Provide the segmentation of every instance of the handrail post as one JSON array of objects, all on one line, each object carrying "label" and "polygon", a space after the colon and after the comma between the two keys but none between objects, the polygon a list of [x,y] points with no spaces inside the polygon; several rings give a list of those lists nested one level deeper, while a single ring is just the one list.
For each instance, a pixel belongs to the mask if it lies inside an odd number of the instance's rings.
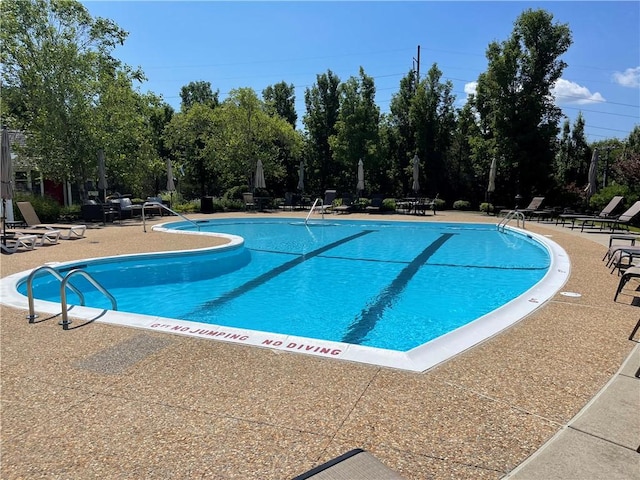
[{"label": "handrail post", "polygon": [[60,289],[60,294],[62,310],[62,319],[59,323],[63,328],[64,330],[68,330],[69,326],[72,322],[68,318],[68,313],[66,297],[66,286],[73,275],[80,275],[90,282],[93,286],[110,300],[112,305],[112,310],[117,310],[117,303],[115,297],[110,293],[96,280],[86,271],[79,269],[74,269],[67,273],[67,274],[62,281]]},{"label": "handrail post", "polygon": [[[32,270],[27,279],[27,290],[29,313],[27,316],[29,323],[33,323],[38,316],[35,312],[33,290],[33,280],[38,273],[43,272],[47,272],[63,283],[63,277],[53,268],[45,265]],[[76,287],[69,283],[69,287],[80,299],[81,305],[84,305],[84,296]]]},{"label": "handrail post", "polygon": [[199,232],[200,229],[200,225],[192,220],[181,214],[162,204],[158,202],[145,202],[142,207],[143,231],[146,233],[145,207],[150,206],[154,206],[162,208],[168,211],[173,214],[182,218],[196,227]]}]

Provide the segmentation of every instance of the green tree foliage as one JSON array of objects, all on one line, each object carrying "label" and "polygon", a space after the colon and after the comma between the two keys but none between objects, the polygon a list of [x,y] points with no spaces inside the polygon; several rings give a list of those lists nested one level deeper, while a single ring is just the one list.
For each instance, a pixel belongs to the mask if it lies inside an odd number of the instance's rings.
[{"label": "green tree foliage", "polygon": [[143,78],[141,72],[132,70],[112,56],[113,49],[125,41],[127,33],[110,20],[91,17],[83,5],[74,0],[25,0],[17,2],[3,2],[0,35],[4,82],[9,95],[3,96],[2,113],[13,122],[12,127],[27,132],[25,154],[34,159],[46,178],[60,181],[75,180],[82,188],[86,179],[96,179],[98,149],[106,152],[108,171],[119,176],[114,182],[138,186],[135,171],[144,171],[147,161],[154,156],[151,137],[144,121],[146,109],[153,100],[139,95],[132,88],[132,82]]},{"label": "green tree foliage", "polygon": [[355,191],[357,180],[357,164],[362,158],[371,189],[378,191],[382,182],[387,183],[385,172],[380,169],[379,142],[379,135],[378,131],[380,118],[379,108],[375,103],[375,87],[373,79],[365,74],[364,70],[361,66],[358,78],[352,77],[340,85],[340,108],[335,126],[335,135],[330,136],[329,141],[333,154],[331,184],[345,193]]},{"label": "green tree foliage", "polygon": [[214,108],[219,105],[219,90],[213,92],[210,82],[202,81],[194,81],[185,86],[182,87],[180,92],[181,102],[181,110],[185,111],[191,108],[194,104],[199,104]]},{"label": "green tree foliage", "polygon": [[496,140],[497,153],[505,161],[504,170],[511,186],[509,196],[519,193],[527,197],[534,194],[547,192],[551,183],[555,153],[555,143],[561,111],[554,105],[551,90],[566,64],[558,58],[567,51],[571,43],[571,34],[567,25],[553,23],[553,15],[543,10],[526,10],[516,20],[511,37],[502,43],[492,42],[487,49],[488,70],[479,76],[476,99],[476,107],[487,135]]},{"label": "green tree foliage", "polygon": [[295,108],[295,89],[293,84],[287,84],[283,81],[274,85],[269,86],[264,89],[262,93],[267,113],[271,115],[278,115],[287,121],[295,130],[297,119],[297,114]]},{"label": "green tree foliage", "polygon": [[416,150],[422,164],[420,184],[424,186],[423,191],[434,197],[438,192],[443,197],[448,196],[450,190],[447,180],[448,174],[447,157],[452,141],[452,133],[455,128],[455,113],[454,104],[455,98],[452,94],[453,84],[449,81],[441,82],[442,73],[435,63],[429,70],[424,80],[418,83],[415,96],[410,108],[410,120],[415,132]]},{"label": "green tree foliage", "polygon": [[319,192],[331,187],[331,167],[334,160],[329,142],[329,138],[336,133],[335,125],[337,124],[340,107],[339,86],[341,81],[330,69],[327,73],[318,75],[315,85],[305,91],[305,97],[306,113],[303,120],[308,136],[308,147],[307,151],[309,155],[308,166],[311,173],[310,177],[316,181],[315,187]]}]

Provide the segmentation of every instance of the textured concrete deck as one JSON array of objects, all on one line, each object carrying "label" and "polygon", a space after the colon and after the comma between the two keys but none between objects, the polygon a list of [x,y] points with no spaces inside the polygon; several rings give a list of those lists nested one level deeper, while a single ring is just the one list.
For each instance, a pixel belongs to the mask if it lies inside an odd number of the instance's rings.
[{"label": "textured concrete deck", "polygon": [[[612,302],[618,280],[602,263],[607,235],[582,234],[546,224],[527,223],[527,229],[549,235],[565,249],[573,262],[571,276],[563,290],[582,294],[577,298],[557,295],[533,314],[501,334],[424,373],[412,373],[206,340],[95,323],[64,332],[54,318],[28,325],[25,312],[2,306],[0,323],[1,345],[1,478],[138,478],[287,479],[356,447],[361,447],[407,479],[600,478],[584,459],[603,461],[609,478],[635,478],[623,475],[640,471],[640,422],[637,415],[638,354],[618,372],[637,343],[627,339],[640,314],[633,291]],[[201,247],[212,243],[210,238],[143,232],[141,223],[132,222],[87,230],[86,238],[0,258],[2,277],[49,262],[116,254]],[[443,212],[434,217],[383,216],[424,221],[496,221],[483,215]]]}]

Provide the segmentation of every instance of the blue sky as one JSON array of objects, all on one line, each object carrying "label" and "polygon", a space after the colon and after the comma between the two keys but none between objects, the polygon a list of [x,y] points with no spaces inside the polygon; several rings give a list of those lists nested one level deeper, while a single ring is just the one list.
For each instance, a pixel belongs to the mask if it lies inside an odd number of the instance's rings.
[{"label": "blue sky", "polygon": [[251,86],[259,96],[265,87],[282,81],[294,85],[299,123],[304,113],[304,91],[315,83],[317,75],[332,70],[343,81],[358,74],[360,66],[376,81],[376,103],[387,113],[392,95],[398,91],[400,79],[412,68],[420,44],[420,71],[423,75],[436,62],[444,78],[452,81],[458,105],[462,105],[478,77],[487,67],[485,51],[491,41],[504,41],[510,36],[516,18],[528,8],[542,8],[553,14],[555,22],[568,24],[573,34],[573,44],[563,58],[568,65],[557,87],[556,102],[572,122],[582,110],[589,142],[615,137],[624,139],[640,121],[640,2],[454,2],[343,2],[335,1],[313,2],[121,1],[83,1],[91,14],[112,19],[130,34],[125,45],[116,49],[115,56],[131,66],[141,67],[148,79],[139,89],[153,91],[179,111],[181,87],[192,81],[209,81],[223,101],[232,89]]}]

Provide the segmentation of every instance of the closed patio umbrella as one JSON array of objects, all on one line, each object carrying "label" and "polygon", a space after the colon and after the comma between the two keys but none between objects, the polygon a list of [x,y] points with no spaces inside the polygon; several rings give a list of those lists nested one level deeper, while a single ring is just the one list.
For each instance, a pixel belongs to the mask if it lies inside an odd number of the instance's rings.
[{"label": "closed patio umbrella", "polygon": [[493,158],[491,164],[489,174],[489,181],[487,189],[487,193],[491,193],[495,191],[495,183],[497,167],[497,162],[495,158]]},{"label": "closed patio umbrella", "polygon": [[588,176],[588,184],[586,190],[587,194],[587,198],[589,198],[597,192],[597,166],[599,158],[598,151],[597,149],[594,149],[589,169]]},{"label": "closed patio umbrella", "polygon": [[297,188],[300,192],[304,192],[304,164],[301,160],[299,168],[299,176]]},{"label": "closed patio umbrella", "polygon": [[98,154],[98,189],[103,191],[103,196],[102,200],[106,202],[106,192],[108,185],[106,178],[106,172],[104,151],[99,149]]},{"label": "closed patio umbrella", "polygon": [[9,134],[7,128],[3,127],[1,132],[0,149],[0,197],[2,198],[3,242],[6,246],[7,200],[11,200],[13,196],[12,179],[12,163],[9,138]]},{"label": "closed patio umbrella", "polygon": [[412,182],[412,188],[413,192],[417,194],[420,188],[419,177],[419,168],[420,170],[419,162],[419,158],[416,153],[412,161],[412,169],[413,173]]},{"label": "closed patio umbrella", "polygon": [[257,162],[256,169],[255,182],[254,187],[257,188],[265,189],[266,187],[263,165],[261,160],[259,159]]},{"label": "closed patio umbrella", "polygon": [[358,193],[359,196],[361,193],[364,189],[364,170],[363,161],[361,158],[358,163],[357,176],[357,184],[356,189]]},{"label": "closed patio umbrella", "polygon": [[176,189],[175,185],[173,172],[171,159],[167,159],[166,163],[167,175],[167,181],[166,188],[170,193],[170,208],[173,208],[173,193]]}]

